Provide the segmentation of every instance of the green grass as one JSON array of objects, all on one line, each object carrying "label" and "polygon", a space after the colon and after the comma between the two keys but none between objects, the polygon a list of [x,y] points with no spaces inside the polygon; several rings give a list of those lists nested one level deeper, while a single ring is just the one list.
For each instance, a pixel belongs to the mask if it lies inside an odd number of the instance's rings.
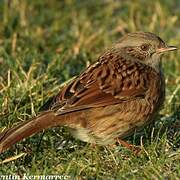
[{"label": "green grass", "polygon": [[[180,0],[174,0],[147,1],[143,0],[138,1],[88,0],[68,0],[64,1],[52,0],[38,0],[34,1],[26,0],[1,0],[0,5],[0,119],[0,130],[10,127],[18,122],[26,120],[39,112],[41,106],[47,101],[49,96],[55,95],[58,91],[61,84],[67,80],[78,74],[90,63],[96,60],[100,53],[119,39],[125,32],[144,31],[151,31],[161,36],[168,44],[180,46]],[[25,153],[23,156],[7,163],[0,164],[0,175],[10,174],[51,175],[68,175],[72,178],[78,177],[83,179],[180,179],[180,173],[180,99],[180,52],[173,52],[165,55],[163,64],[166,77],[166,100],[165,105],[157,118],[156,124],[151,128],[146,128],[143,132],[139,133],[128,139],[129,142],[140,146],[140,139],[142,138],[144,150],[138,158],[126,149],[120,146],[114,149],[106,147],[99,147],[93,148],[88,144],[73,139],[65,128],[58,127],[39,134],[25,140],[12,147],[9,151],[0,156],[2,161],[10,157]]]}]

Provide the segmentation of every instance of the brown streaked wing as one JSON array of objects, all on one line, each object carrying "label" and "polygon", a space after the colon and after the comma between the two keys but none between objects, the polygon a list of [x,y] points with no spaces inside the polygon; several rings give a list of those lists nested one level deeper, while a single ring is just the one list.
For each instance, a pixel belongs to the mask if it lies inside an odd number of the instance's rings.
[{"label": "brown streaked wing", "polygon": [[[155,70],[137,61],[127,60],[119,56],[115,55],[111,53],[107,53],[102,57],[101,56],[98,62],[92,65],[86,69],[83,73],[70,83],[62,89],[54,99],[51,109],[55,110],[58,114],[62,114],[94,107],[100,107],[120,103],[123,101],[128,101],[136,98],[140,98],[144,97],[149,85],[149,76]],[[109,56],[111,58],[109,61]]]}]

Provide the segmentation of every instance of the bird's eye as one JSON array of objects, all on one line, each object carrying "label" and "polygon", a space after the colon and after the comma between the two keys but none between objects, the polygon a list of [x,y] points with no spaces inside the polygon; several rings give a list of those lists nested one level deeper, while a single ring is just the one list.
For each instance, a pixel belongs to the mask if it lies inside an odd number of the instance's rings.
[{"label": "bird's eye", "polygon": [[149,44],[142,44],[140,48],[142,49],[140,50],[147,51],[149,48]]}]

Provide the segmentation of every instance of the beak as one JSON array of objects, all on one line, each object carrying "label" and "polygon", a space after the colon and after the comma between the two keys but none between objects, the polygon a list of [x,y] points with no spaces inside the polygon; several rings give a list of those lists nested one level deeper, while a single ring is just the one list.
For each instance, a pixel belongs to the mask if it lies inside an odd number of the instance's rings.
[{"label": "beak", "polygon": [[178,49],[178,47],[174,46],[169,46],[165,47],[157,49],[156,53],[157,52],[158,53],[163,53],[169,51],[173,51]]}]

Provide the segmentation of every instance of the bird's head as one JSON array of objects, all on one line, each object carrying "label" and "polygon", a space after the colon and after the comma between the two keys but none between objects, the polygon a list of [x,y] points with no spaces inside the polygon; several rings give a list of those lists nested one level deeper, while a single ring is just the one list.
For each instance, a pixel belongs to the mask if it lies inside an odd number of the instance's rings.
[{"label": "bird's head", "polygon": [[152,33],[146,32],[139,32],[135,33],[130,33],[121,38],[119,42],[114,47],[122,50],[122,52],[135,59],[138,59],[144,63],[149,65],[155,68],[157,68],[160,66],[161,62],[161,58],[162,54],[168,51],[172,51],[178,49],[177,47],[173,46],[169,46],[159,37]]}]

